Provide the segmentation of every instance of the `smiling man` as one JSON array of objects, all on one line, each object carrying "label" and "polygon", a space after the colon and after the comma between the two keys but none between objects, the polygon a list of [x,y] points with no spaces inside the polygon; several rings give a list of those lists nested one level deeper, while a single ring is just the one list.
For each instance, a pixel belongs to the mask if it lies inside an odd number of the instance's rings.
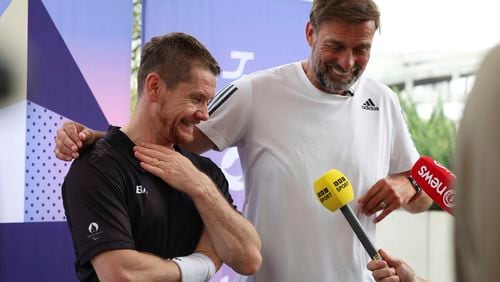
[{"label": "smiling man", "polygon": [[233,208],[226,180],[219,168],[208,159],[189,153],[176,145],[192,141],[195,124],[208,119],[207,103],[215,94],[216,75],[220,72],[218,64],[205,47],[194,38],[183,33],[173,33],[165,36],[154,38],[144,46],[138,78],[140,96],[135,113],[124,128],[111,127],[105,136],[83,152],[72,165],[63,185],[63,199],[68,223],[73,238],[77,261],[75,265],[78,278],[83,281],[207,281],[224,262],[240,273],[248,275],[254,273],[261,266],[260,240],[253,226],[237,212]]},{"label": "smiling man", "polygon": [[[371,275],[365,266],[370,259],[342,215],[329,213],[317,202],[312,189],[315,179],[332,168],[340,169],[352,182],[357,201],[350,202],[369,238],[374,239],[375,225],[396,209],[403,208],[411,212],[423,212],[432,204],[429,197],[415,190],[408,180],[409,171],[419,156],[410,136],[396,94],[385,85],[362,75],[369,61],[374,35],[380,24],[380,14],[373,0],[314,0],[304,34],[311,49],[310,58],[243,76],[220,91],[209,106],[210,118],[195,128],[193,141],[182,145],[188,150],[198,153],[211,149],[223,150],[232,146],[237,146],[245,178],[246,196],[243,213],[254,224],[262,239],[263,266],[254,276],[241,278],[248,281],[372,281]],[[78,157],[78,148],[100,134],[74,123],[68,123],[65,128],[58,131],[56,153],[57,158],[68,160]]]}]

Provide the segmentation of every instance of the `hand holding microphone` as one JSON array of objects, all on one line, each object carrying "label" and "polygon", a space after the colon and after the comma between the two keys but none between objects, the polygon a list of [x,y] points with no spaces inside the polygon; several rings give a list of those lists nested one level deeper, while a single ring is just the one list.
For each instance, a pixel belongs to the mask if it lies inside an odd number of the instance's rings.
[{"label": "hand holding microphone", "polygon": [[321,176],[314,183],[315,194],[322,205],[329,210],[334,211],[340,209],[365,249],[373,260],[381,259],[379,254],[361,226],[359,221],[351,209],[347,204],[354,199],[354,193],[351,184],[345,175],[336,169],[332,169]]}]

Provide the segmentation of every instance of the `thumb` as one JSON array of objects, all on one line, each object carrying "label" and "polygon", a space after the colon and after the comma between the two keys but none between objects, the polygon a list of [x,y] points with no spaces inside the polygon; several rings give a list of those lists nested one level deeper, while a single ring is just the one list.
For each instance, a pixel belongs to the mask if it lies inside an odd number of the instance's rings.
[{"label": "thumb", "polygon": [[391,266],[394,267],[399,266],[397,265],[401,264],[401,260],[395,258],[389,255],[385,250],[381,249],[380,248],[379,252],[383,259],[384,260]]},{"label": "thumb", "polygon": [[93,138],[93,133],[90,129],[86,128],[83,129],[83,130],[79,132],[78,136],[81,141],[86,144],[91,143]]}]

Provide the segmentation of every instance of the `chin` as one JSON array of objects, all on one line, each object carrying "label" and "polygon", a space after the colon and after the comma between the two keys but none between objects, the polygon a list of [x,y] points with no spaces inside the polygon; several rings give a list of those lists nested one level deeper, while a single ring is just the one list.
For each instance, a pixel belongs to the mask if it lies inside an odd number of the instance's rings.
[{"label": "chin", "polygon": [[191,142],[194,138],[192,134],[190,135],[185,134],[183,135],[178,135],[175,139],[175,144],[183,144]]}]

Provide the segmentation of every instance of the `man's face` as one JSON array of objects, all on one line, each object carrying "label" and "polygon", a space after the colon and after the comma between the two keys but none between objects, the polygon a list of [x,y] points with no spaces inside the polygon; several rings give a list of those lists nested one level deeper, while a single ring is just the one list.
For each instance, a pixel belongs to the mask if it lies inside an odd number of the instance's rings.
[{"label": "man's face", "polygon": [[334,20],[322,22],[316,33],[308,23],[306,33],[309,44],[312,48],[310,59],[310,63],[314,74],[314,79],[313,84],[328,93],[337,94],[342,93],[350,88],[362,74],[365,69],[370,57],[371,46],[375,30],[375,23],[371,21],[358,24],[349,24],[342,21]]},{"label": "man's face", "polygon": [[168,87],[161,93],[159,112],[161,122],[159,134],[163,136],[163,140],[173,144],[182,144],[192,141],[194,126],[200,122],[208,119],[208,112],[207,107],[208,101],[214,97],[216,86],[216,78],[209,70],[200,67],[196,67],[191,70],[191,81],[179,83],[174,89]]}]

